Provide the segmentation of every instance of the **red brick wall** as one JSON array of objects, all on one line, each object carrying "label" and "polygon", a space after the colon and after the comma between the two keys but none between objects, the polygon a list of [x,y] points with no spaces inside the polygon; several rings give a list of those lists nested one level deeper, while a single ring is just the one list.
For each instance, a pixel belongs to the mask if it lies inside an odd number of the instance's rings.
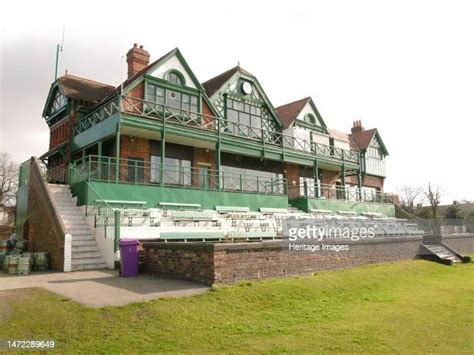
[{"label": "red brick wall", "polygon": [[[124,110],[125,110],[132,113],[139,114],[143,109],[143,105],[142,100],[144,100],[144,93],[145,87],[144,83],[140,83],[127,94],[127,98],[124,100],[123,104]],[[138,99],[136,100],[132,99],[134,98]]]},{"label": "red brick wall", "polygon": [[334,185],[336,182],[340,177],[340,171],[334,171],[324,170],[320,169],[321,175],[321,183],[324,184]]},{"label": "red brick wall", "polygon": [[287,179],[288,187],[288,193],[289,199],[293,199],[298,198],[300,194],[299,191],[300,191],[299,186],[299,181],[300,175],[299,166],[295,164],[291,164],[287,163],[284,167],[285,172],[283,176]]},{"label": "red brick wall", "polygon": [[28,229],[27,240],[28,238],[28,250],[32,252],[48,252],[50,256],[52,270],[63,271],[64,263],[64,235],[57,223],[49,207],[49,200],[41,185],[41,177],[36,170],[32,166],[30,174],[30,181],[28,197],[28,211],[27,215]]},{"label": "red brick wall", "polygon": [[120,141],[120,157],[123,159],[129,159],[133,157],[137,158],[141,158],[146,161],[150,161],[150,144],[148,139],[130,136],[126,135],[122,135]]},{"label": "red brick wall", "polygon": [[[383,177],[370,176],[366,175],[362,180],[362,186],[372,187],[376,188],[380,190],[380,192],[383,192],[384,181]],[[357,185],[357,176],[350,176],[346,178],[346,183]]]},{"label": "red brick wall", "polygon": [[274,241],[243,243],[178,243],[143,242],[145,268],[146,272],[159,276],[195,281],[210,285],[232,283],[247,280],[252,280],[286,276],[310,274],[319,271],[337,269],[366,264],[392,261],[415,258],[423,238],[410,236],[375,240],[368,240],[356,242],[347,241],[343,243],[349,245],[349,250],[336,253],[332,251],[311,253],[305,252],[292,252],[283,250],[288,247],[281,241]]}]

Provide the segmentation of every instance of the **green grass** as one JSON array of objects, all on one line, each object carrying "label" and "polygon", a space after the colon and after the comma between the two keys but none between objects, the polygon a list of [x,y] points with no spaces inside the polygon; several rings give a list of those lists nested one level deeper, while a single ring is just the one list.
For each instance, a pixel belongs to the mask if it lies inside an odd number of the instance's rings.
[{"label": "green grass", "polygon": [[55,339],[59,351],[135,351],[186,352],[315,352],[466,353],[474,351],[474,264],[460,264],[450,267],[420,260],[375,265],[305,277],[280,279],[221,287],[199,296],[177,299],[164,299],[121,307],[94,309],[83,307],[71,301],[39,289],[23,290],[0,293],[1,339]]}]

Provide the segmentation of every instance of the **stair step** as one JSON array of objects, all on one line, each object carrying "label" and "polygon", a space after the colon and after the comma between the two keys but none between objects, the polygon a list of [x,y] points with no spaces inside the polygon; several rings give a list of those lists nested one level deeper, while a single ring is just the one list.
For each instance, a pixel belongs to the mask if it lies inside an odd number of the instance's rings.
[{"label": "stair step", "polygon": [[72,241],[72,248],[81,247],[88,247],[97,246],[96,241],[92,239],[90,240],[78,240]]},{"label": "stair step", "polygon": [[92,264],[100,264],[104,263],[105,264],[103,259],[101,255],[100,257],[94,257],[82,258],[76,259],[73,257],[72,261],[72,265],[75,266],[79,265]]},{"label": "stair step", "polygon": [[96,243],[91,244],[89,245],[73,245],[72,248],[72,254],[74,255],[76,253],[95,252],[100,251]]},{"label": "stair step", "polygon": [[106,269],[107,267],[108,266],[104,263],[101,263],[97,264],[90,264],[72,265],[72,271],[88,270],[95,269]]},{"label": "stair step", "polygon": [[84,252],[73,251],[72,255],[73,263],[80,260],[86,260],[97,259],[102,258],[102,253],[101,255],[100,251],[82,251]]}]

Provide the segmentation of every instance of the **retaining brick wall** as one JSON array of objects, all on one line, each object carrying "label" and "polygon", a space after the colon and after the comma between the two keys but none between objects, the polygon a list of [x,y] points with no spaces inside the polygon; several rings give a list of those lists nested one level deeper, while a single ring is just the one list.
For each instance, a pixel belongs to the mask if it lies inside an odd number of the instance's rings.
[{"label": "retaining brick wall", "polygon": [[51,269],[58,271],[63,271],[64,265],[64,234],[61,230],[56,221],[49,206],[50,202],[41,184],[41,177],[36,169],[33,169],[33,163],[30,172],[30,181],[28,197],[28,208],[27,219],[29,227],[27,236],[28,242],[28,250],[31,252],[49,252],[51,261]]},{"label": "retaining brick wall", "polygon": [[208,285],[233,283],[245,280],[252,280],[294,275],[309,274],[320,271],[350,267],[359,265],[415,258],[423,238],[410,236],[375,240],[368,240],[356,242],[345,241],[350,250],[337,252],[331,251],[321,251],[312,253],[304,252],[291,252],[284,250],[285,246],[282,241],[272,241],[241,243],[179,243],[147,242],[143,243],[145,268],[146,272],[160,276],[200,282]]},{"label": "retaining brick wall", "polygon": [[458,252],[462,254],[474,253],[474,239],[473,235],[469,234],[470,235],[457,235],[443,236],[442,239],[443,242]]}]

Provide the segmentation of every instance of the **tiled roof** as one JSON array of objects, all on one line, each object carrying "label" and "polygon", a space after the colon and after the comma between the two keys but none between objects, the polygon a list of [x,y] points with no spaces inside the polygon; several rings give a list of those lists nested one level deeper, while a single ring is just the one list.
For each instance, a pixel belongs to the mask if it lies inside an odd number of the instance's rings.
[{"label": "tiled roof", "polygon": [[308,101],[309,101],[310,97],[305,97],[305,98],[283,105],[276,108],[276,111],[283,125],[283,129],[288,128],[297,117]]},{"label": "tiled roof", "polygon": [[377,130],[378,129],[373,129],[365,130],[360,132],[354,133],[353,132],[350,136],[351,138],[360,150],[366,150],[368,147],[373,137]]},{"label": "tiled roof", "polygon": [[238,65],[238,66],[232,68],[208,80],[202,84],[205,90],[209,98],[218,90],[237,72],[253,77],[253,75]]},{"label": "tiled roof", "polygon": [[85,101],[93,103],[97,103],[110,94],[115,91],[114,87],[106,84],[84,78],[68,74],[66,74],[59,78],[59,83],[60,89],[62,94],[71,99]]}]

